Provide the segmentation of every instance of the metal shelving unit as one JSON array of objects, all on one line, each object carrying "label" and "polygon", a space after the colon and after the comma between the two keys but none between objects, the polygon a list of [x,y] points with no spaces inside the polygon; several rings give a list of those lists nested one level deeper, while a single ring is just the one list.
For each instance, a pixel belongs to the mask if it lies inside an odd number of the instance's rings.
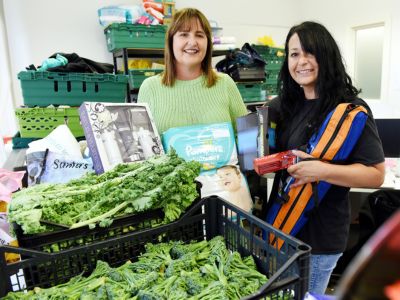
[{"label": "metal shelving unit", "polygon": [[[118,67],[117,61],[120,57],[123,61],[124,69],[126,74],[128,74],[128,58],[164,58],[164,49],[152,49],[130,48],[124,48],[113,52],[114,73],[117,73]],[[222,56],[229,54],[233,50],[217,50],[213,52],[213,57]]]},{"label": "metal shelving unit", "polygon": [[[114,69],[114,73],[117,74],[119,69],[118,66],[118,59],[122,59],[123,68],[124,70],[124,74],[128,75],[128,58],[151,58],[158,59],[164,57],[164,49],[135,48],[123,48],[112,52],[113,58]],[[136,102],[136,100],[138,89],[131,89],[128,84],[127,88],[128,102]],[[217,50],[213,52],[213,57],[222,56],[229,54],[233,50]]]}]

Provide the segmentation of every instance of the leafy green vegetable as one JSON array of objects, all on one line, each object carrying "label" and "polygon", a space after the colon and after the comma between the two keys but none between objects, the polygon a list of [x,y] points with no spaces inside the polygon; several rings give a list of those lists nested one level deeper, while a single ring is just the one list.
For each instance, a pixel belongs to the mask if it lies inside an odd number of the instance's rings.
[{"label": "leafy green vegetable", "polygon": [[230,299],[238,299],[256,292],[268,279],[256,270],[254,261],[251,256],[242,259],[238,252],[231,253],[226,249],[223,237],[217,237],[209,241],[194,242],[187,244],[174,241],[168,243],[150,244],[145,245],[146,252],[140,256],[136,262],[128,262],[117,268],[110,268],[107,263],[99,261],[95,269],[89,277],[77,276],[64,284],[46,289],[37,288],[26,293],[22,292],[10,293],[3,299],[133,299],[139,300],[162,299],[181,300],[185,299],[194,300],[207,299],[211,300]]},{"label": "leafy green vegetable", "polygon": [[100,175],[89,174],[77,180],[72,181],[66,184],[37,185],[15,193],[9,209],[9,221],[18,223],[25,234],[33,234],[55,230],[48,225],[41,224],[41,219],[55,223],[62,224],[75,228],[86,226],[109,226],[114,218],[128,214],[136,213],[151,209],[162,208],[165,214],[165,222],[175,221],[181,214],[198,196],[195,180],[200,171],[200,163],[192,161],[186,162],[177,156],[176,152],[172,150],[168,155],[153,157],[144,162],[118,165],[114,169]]}]

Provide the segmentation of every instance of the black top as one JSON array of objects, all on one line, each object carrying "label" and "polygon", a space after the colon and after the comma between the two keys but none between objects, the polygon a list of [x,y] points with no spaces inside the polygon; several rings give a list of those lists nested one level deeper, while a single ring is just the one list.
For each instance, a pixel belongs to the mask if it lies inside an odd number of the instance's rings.
[{"label": "black top", "polygon": [[[346,247],[349,230],[350,218],[350,206],[348,198],[349,188],[335,185],[331,186],[317,209],[316,213],[312,214],[308,221],[296,236],[299,239],[311,246],[313,254],[334,254],[343,252]],[[307,126],[312,119],[316,109],[316,104],[319,99],[313,100],[304,100],[298,114],[290,120],[284,120],[285,127],[278,123],[277,140],[277,152],[295,149],[307,144]],[[356,99],[352,103],[363,106],[368,110],[369,116],[367,120],[366,125],[358,141],[350,155],[345,162],[346,164],[361,163],[368,166],[380,163],[384,161],[384,156],[382,147],[371,111],[366,103],[360,99]],[[270,201],[273,201],[276,197],[281,173],[277,173],[274,180],[274,185],[271,194]],[[270,108],[279,114],[280,103],[278,97],[267,104]]]}]

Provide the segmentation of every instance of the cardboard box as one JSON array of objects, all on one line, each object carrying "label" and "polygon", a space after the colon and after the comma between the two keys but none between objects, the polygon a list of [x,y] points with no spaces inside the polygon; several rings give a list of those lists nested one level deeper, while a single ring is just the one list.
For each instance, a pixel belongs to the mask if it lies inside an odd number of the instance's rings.
[{"label": "cardboard box", "polygon": [[147,104],[123,103],[84,102],[79,109],[80,118],[93,162],[94,169],[98,175],[112,168],[118,164],[145,160],[155,155],[164,153],[160,137]]}]

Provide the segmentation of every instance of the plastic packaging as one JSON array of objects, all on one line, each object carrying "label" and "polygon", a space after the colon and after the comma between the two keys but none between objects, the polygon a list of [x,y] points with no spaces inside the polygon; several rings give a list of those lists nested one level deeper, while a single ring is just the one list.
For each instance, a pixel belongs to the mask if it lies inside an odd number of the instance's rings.
[{"label": "plastic packaging", "polygon": [[140,5],[121,5],[119,6],[108,6],[100,8],[98,12],[99,21],[102,26],[107,26],[112,23],[123,23],[136,24],[145,12],[144,8]]},{"label": "plastic packaging", "polygon": [[126,21],[126,23],[135,24],[136,24],[141,17],[144,13],[145,11],[142,6],[138,5],[134,5],[136,6],[120,6],[125,9]]},{"label": "plastic packaging", "polygon": [[48,58],[42,62],[42,64],[38,69],[38,71],[46,71],[47,69],[56,67],[63,66],[67,65],[68,61],[69,60],[65,57],[57,53],[56,58]]},{"label": "plastic packaging", "polygon": [[258,173],[256,174],[262,175],[273,172],[283,169],[287,168],[297,162],[297,156],[293,154],[291,150],[287,151],[281,152],[278,153],[254,159],[254,170]]},{"label": "plastic packaging", "polygon": [[4,145],[4,142],[2,136],[0,136],[0,165],[1,167],[6,160],[6,153]]},{"label": "plastic packaging", "polygon": [[124,23],[127,21],[126,18],[126,9],[118,6],[107,6],[99,9],[98,10],[99,23],[103,26],[107,26],[112,23]]},{"label": "plastic packaging", "polygon": [[223,36],[217,37],[219,36],[213,36],[213,44],[236,44],[236,38],[233,36]]}]

